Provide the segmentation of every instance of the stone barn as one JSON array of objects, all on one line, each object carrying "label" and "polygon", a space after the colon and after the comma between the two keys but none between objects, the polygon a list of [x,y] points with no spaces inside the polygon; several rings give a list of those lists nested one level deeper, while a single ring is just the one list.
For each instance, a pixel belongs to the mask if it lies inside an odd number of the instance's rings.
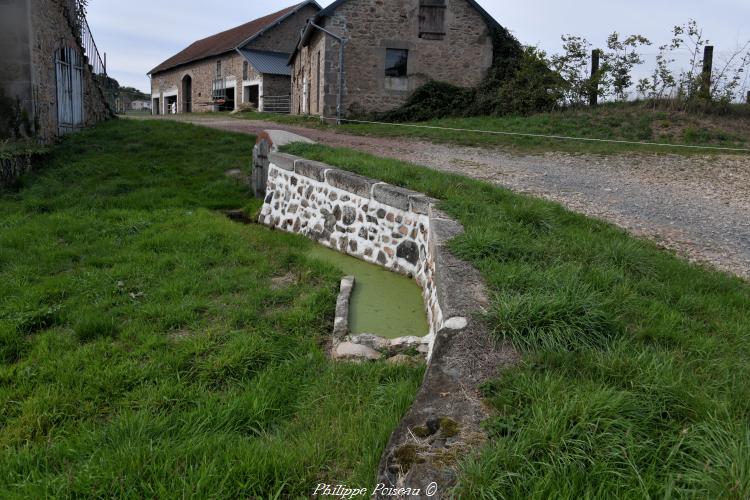
[{"label": "stone barn", "polygon": [[289,112],[291,88],[290,71],[287,62],[308,19],[316,15],[321,7],[314,1],[310,0],[295,5],[193,43],[183,50],[160,64],[149,72],[152,90],[152,113],[160,114],[231,110],[245,108],[276,112]]},{"label": "stone barn", "polygon": [[[307,25],[290,59],[292,70],[292,113],[335,117],[339,90],[339,81],[342,81],[342,115],[384,111],[400,106],[415,89],[431,80],[443,81],[459,86],[470,87],[479,83],[492,63],[493,55],[492,29],[500,26],[475,0],[338,0],[322,10]],[[342,55],[339,40],[345,41]],[[343,72],[338,62],[343,55]]]}]

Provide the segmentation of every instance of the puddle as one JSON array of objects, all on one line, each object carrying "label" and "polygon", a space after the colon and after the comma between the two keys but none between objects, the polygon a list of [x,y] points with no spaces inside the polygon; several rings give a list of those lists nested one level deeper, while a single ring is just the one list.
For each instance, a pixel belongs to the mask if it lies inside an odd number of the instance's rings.
[{"label": "puddle", "polygon": [[415,281],[377,266],[319,245],[314,245],[308,255],[329,263],[342,271],[342,276],[351,275],[355,277],[355,284],[350,303],[349,322],[351,335],[366,333],[374,334],[386,338],[395,338],[407,336],[423,337],[429,333],[429,328],[424,307],[421,289]]}]

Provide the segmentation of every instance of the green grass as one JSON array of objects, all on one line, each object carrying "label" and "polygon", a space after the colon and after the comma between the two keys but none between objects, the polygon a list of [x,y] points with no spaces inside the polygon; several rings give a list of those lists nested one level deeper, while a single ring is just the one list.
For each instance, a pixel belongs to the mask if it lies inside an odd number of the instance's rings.
[{"label": "green grass", "polygon": [[[480,117],[439,119],[415,124],[436,127],[563,136],[570,137],[701,146],[750,148],[750,123],[745,112],[724,117],[655,110],[638,103],[601,105],[597,110],[581,109],[535,115],[528,117]],[[655,146],[631,145],[495,135],[479,133],[373,124],[346,124],[337,128],[329,122],[322,124],[318,118],[252,113],[243,113],[235,116],[242,119],[268,120],[284,124],[321,128],[334,128],[347,133],[385,137],[407,137],[468,146],[501,147],[518,153],[537,153],[551,151],[603,154],[631,152],[650,153],[709,154],[713,151]]]},{"label": "green grass", "polygon": [[[322,348],[332,328],[339,271],[305,256],[311,243],[300,237],[230,222],[219,210],[242,207],[257,209],[257,202],[248,202],[247,189],[224,176],[226,169],[248,167],[253,139],[183,124],[118,120],[65,139],[38,173],[24,177],[14,190],[0,193],[0,498],[86,497],[181,498],[252,498],[308,496],[319,480],[371,487],[380,455],[390,433],[410,404],[421,380],[422,369],[378,364],[358,365],[329,363]],[[292,275],[291,285],[276,290],[271,278]]]},{"label": "green grass", "polygon": [[569,212],[555,204],[519,195],[488,184],[343,149],[294,144],[287,151],[442,198],[442,208],[465,225],[466,233],[452,242],[454,252],[477,267],[485,277],[494,300],[485,317],[497,338],[510,340],[524,355],[520,365],[504,372],[483,387],[484,396],[497,413],[485,423],[490,439],[477,456],[463,462],[456,495],[465,498],[750,498],[750,286],[745,281],[693,265],[605,223]]}]

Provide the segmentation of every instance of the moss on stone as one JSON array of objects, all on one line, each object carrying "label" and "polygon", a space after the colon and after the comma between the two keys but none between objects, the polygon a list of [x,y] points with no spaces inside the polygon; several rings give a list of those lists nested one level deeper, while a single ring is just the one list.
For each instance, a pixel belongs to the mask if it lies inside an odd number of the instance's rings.
[{"label": "moss on stone", "polygon": [[419,450],[417,446],[413,444],[408,444],[401,447],[395,451],[394,456],[396,463],[400,466],[403,471],[408,471],[416,463],[424,463],[424,459],[419,456]]},{"label": "moss on stone", "polygon": [[432,434],[427,426],[418,426],[414,428],[413,427],[412,431],[414,435],[420,438],[425,438],[431,435]]},{"label": "moss on stone", "polygon": [[439,418],[441,432],[442,436],[447,438],[457,436],[460,432],[460,424],[454,420],[450,418],[446,417]]}]

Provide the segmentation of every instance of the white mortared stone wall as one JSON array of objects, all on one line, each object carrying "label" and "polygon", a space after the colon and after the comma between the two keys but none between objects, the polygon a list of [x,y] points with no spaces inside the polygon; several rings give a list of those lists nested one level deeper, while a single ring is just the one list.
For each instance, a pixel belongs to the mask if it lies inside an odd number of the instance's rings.
[{"label": "white mortared stone wall", "polygon": [[300,159],[289,155],[270,153],[266,196],[260,217],[260,223],[287,231],[304,235],[328,247],[414,278],[422,288],[431,332],[424,332],[432,337],[443,328],[443,317],[435,284],[435,251],[431,241],[431,213],[434,200],[420,194],[340,170],[321,163]]}]

